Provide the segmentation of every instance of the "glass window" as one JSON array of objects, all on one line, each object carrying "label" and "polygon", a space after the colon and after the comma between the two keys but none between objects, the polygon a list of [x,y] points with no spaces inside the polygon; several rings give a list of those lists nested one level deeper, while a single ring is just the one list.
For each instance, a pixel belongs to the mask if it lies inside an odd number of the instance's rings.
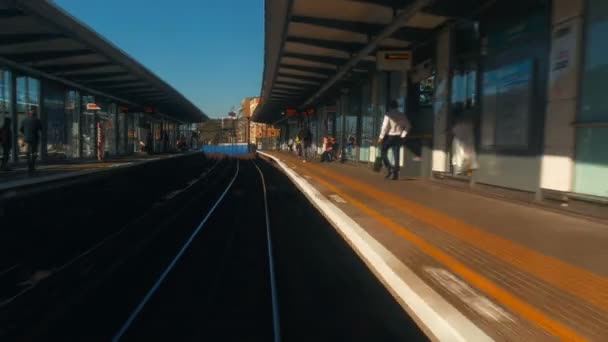
[{"label": "glass window", "polygon": [[11,112],[10,114],[10,110],[11,100],[10,102],[11,94],[11,75],[9,70],[0,68],[0,124],[2,124],[6,116],[10,118]]},{"label": "glass window", "polygon": [[[0,68],[0,127],[4,126],[4,118],[11,118],[11,107],[11,75],[9,70]],[[10,153],[9,151],[5,151],[0,148],[0,157],[4,155],[4,153]],[[12,123],[9,129],[13,130]]]},{"label": "glass window", "polygon": [[66,152],[68,157],[72,158],[76,158],[80,157],[80,115],[81,109],[79,92],[75,90],[68,90],[66,93],[65,106],[66,122],[67,148]]},{"label": "glass window", "polygon": [[81,123],[80,127],[82,136],[82,156],[85,158],[94,158],[97,156],[96,147],[96,138],[95,134],[96,132],[95,111],[89,108],[89,105],[95,105],[95,97],[90,95],[82,96],[82,110]]},{"label": "glass window", "polygon": [[576,159],[574,188],[576,192],[599,196],[608,197],[608,183],[605,178],[608,173],[608,154],[605,149],[608,144],[608,117],[608,97],[605,90],[608,83],[608,46],[605,42],[605,38],[608,33],[608,3],[604,0],[588,0],[586,27],[586,34],[585,57],[582,78],[581,106],[579,112],[577,121],[581,124],[576,130]]},{"label": "glass window", "polygon": [[123,111],[118,114],[118,151],[120,155],[126,154],[126,150],[127,128],[126,115]]},{"label": "glass window", "polygon": [[47,153],[49,158],[66,158],[67,146],[67,134],[66,130],[67,124],[65,112],[65,95],[63,87],[56,84],[48,82],[45,85],[43,110],[45,111],[45,116],[47,128]]},{"label": "glass window", "polygon": [[581,109],[578,120],[582,122],[608,122],[608,98],[605,91],[608,81],[608,44],[605,43],[605,37],[608,36],[608,2],[604,0],[589,0],[587,9],[588,17],[586,21],[586,39],[584,67],[582,83],[581,102]]},{"label": "glass window", "polygon": [[488,147],[494,146],[500,148],[527,148],[529,144],[530,111],[533,74],[532,60],[525,60],[504,66],[496,70],[490,70],[485,73],[483,83],[484,99],[481,127],[482,133],[482,145]]},{"label": "glass window", "polygon": [[[16,108],[17,114],[17,127],[20,129],[22,123],[30,111],[34,112],[39,118],[40,92],[40,81],[34,78],[26,76],[18,76],[16,80],[16,90],[17,104]],[[26,154],[26,147],[23,141],[22,135],[20,133],[18,141],[18,148],[19,158],[25,158]]]}]

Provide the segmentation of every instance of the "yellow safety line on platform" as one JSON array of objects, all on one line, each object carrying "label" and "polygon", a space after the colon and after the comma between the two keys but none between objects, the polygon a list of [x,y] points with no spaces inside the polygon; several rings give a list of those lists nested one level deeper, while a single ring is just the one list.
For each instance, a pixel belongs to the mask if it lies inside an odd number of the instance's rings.
[{"label": "yellow safety line on platform", "polygon": [[533,306],[527,303],[485,277],[474,271],[453,257],[413,233],[405,227],[387,218],[379,212],[367,206],[360,201],[344,192],[328,182],[311,173],[307,174],[314,179],[314,180],[333,192],[339,195],[351,203],[351,204],[372,217],[396,234],[404,238],[414,244],[424,252],[438,261],[470,283],[516,313],[529,320],[548,332],[564,341],[586,341],[586,339],[567,327],[549,317]]},{"label": "yellow safety line on platform", "polygon": [[337,174],[322,167],[310,164],[304,164],[307,169],[314,170],[326,177],[342,184],[357,192],[370,197],[377,201],[392,207],[424,223],[444,231],[461,240],[521,270],[604,310],[608,310],[608,278],[577,267],[562,261],[554,257],[549,256],[488,232],[479,227],[469,224],[450,216],[390,193],[378,190],[357,180],[342,174]]}]

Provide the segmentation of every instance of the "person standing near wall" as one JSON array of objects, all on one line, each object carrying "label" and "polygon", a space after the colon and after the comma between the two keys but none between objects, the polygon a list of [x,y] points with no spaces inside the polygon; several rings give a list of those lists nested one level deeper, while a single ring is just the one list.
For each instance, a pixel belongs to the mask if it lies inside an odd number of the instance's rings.
[{"label": "person standing near wall", "polygon": [[10,170],[8,166],[8,161],[12,146],[12,139],[11,122],[12,122],[10,118],[5,118],[3,126],[0,130],[0,143],[2,147],[2,151],[3,153],[1,162],[0,166],[0,170],[4,171],[8,171]]},{"label": "person standing near wall", "polygon": [[[399,111],[399,106],[397,100],[391,100],[389,107],[389,111],[385,114],[379,138],[378,143],[382,145],[381,150],[381,154],[383,162],[388,171],[388,172],[385,178],[392,178],[394,180],[399,180],[400,162],[399,160],[401,143],[410,129],[411,125],[405,113]],[[390,148],[393,152],[394,166],[391,166],[388,156],[388,151]]]}]

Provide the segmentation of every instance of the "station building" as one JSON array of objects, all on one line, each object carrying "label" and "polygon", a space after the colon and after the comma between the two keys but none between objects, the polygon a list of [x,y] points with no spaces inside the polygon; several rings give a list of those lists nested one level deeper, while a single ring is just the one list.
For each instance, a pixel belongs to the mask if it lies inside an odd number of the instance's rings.
[{"label": "station building", "polygon": [[154,152],[161,152],[172,149],[177,141],[180,124],[199,122],[207,118],[203,112],[172,87],[117,47],[49,1],[5,0],[0,5],[0,126],[6,117],[12,119],[13,142],[12,161],[17,162],[26,156],[19,130],[22,121],[31,111],[40,117],[43,125],[40,148],[41,158],[47,160],[60,159],[103,158],[133,153],[141,149],[140,141],[145,142],[149,134],[153,134]]},{"label": "station building", "polygon": [[[265,57],[261,102],[254,114],[254,120],[280,125],[283,142],[294,135],[302,125],[309,125],[313,132],[316,150],[320,150],[322,136],[332,135],[342,147],[350,137],[355,138],[357,147],[352,158],[364,164],[373,161],[378,153],[377,140],[383,115],[391,99],[397,99],[413,125],[402,151],[405,176],[429,178],[533,199],[578,200],[587,203],[605,203],[608,199],[608,124],[608,50],[603,38],[608,32],[608,2],[601,0],[379,0],[358,1],[338,0],[266,0]],[[462,150],[470,151],[466,165],[462,166]]]}]

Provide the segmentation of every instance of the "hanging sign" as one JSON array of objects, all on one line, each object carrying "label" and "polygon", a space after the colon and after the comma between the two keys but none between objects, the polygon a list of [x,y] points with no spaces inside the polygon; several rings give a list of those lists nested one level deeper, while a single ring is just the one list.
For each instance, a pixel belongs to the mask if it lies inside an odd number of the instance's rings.
[{"label": "hanging sign", "polygon": [[410,51],[378,51],[376,57],[377,69],[384,71],[408,71],[411,67],[411,63],[412,57]]},{"label": "hanging sign", "polygon": [[95,103],[87,103],[86,108],[88,110],[101,110],[101,108]]}]

